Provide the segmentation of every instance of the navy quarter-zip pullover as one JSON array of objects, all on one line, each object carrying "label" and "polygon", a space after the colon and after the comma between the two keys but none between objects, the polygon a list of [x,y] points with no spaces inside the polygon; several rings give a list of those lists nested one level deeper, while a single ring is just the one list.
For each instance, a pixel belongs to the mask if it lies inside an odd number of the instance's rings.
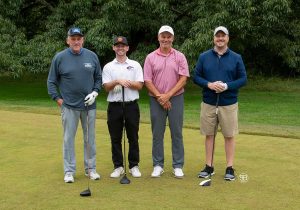
[{"label": "navy quarter-zip pullover", "polygon": [[213,48],[200,54],[196,66],[194,70],[194,77],[193,79],[194,83],[202,87],[203,89],[203,102],[212,105],[216,105],[217,93],[207,87],[209,82],[221,81],[227,84],[228,89],[220,94],[218,106],[225,106],[237,103],[238,89],[246,84],[247,80],[246,71],[241,55],[240,55],[229,49],[222,55],[218,55]]}]

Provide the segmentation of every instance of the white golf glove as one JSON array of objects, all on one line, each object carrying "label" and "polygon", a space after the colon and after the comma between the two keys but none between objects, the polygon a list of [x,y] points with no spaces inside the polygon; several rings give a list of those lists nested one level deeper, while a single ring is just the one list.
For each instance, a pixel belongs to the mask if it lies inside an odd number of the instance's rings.
[{"label": "white golf glove", "polygon": [[85,105],[89,105],[89,106],[93,104],[94,103],[96,98],[98,95],[99,94],[95,91],[91,92],[93,93],[88,94],[85,98],[85,103],[84,101]]},{"label": "white golf glove", "polygon": [[228,85],[227,84],[220,81],[218,83],[222,85],[224,89],[225,90],[219,91],[215,91],[218,93],[220,93],[226,91],[228,89]]},{"label": "white golf glove", "polygon": [[114,93],[118,93],[121,92],[122,88],[122,86],[120,85],[116,85],[113,90]]},{"label": "white golf glove", "polygon": [[228,87],[227,83],[224,83],[222,84],[224,88],[224,91],[228,89]]}]

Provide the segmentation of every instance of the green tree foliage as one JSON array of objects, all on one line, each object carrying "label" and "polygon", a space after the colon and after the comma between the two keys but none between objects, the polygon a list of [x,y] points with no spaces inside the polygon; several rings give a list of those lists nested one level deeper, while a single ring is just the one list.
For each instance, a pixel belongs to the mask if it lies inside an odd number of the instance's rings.
[{"label": "green tree foliage", "polygon": [[203,0],[199,1],[177,0],[56,0],[49,1],[42,0],[1,0],[0,4],[1,8],[0,15],[0,75],[20,76],[23,72],[42,73],[48,71],[52,58],[55,53],[65,48],[66,31],[72,26],[79,26],[85,34],[85,46],[96,52],[100,59],[102,66],[114,57],[112,50],[112,37],[119,35],[123,35],[127,37],[130,43],[130,57],[143,63],[146,55],[158,47],[157,32],[160,26],[166,24],[171,25],[175,31],[175,38],[174,47],[184,52],[188,59],[189,64],[192,71],[200,53],[212,47],[213,30],[216,26],[223,25],[229,29],[230,35],[230,48],[242,54],[249,72],[271,75],[294,75],[300,73],[300,3],[296,0]]},{"label": "green tree foliage", "polygon": [[25,70],[25,69],[22,63],[22,59],[26,54],[26,39],[25,34],[18,30],[18,29],[11,21],[0,16],[0,38],[1,42],[0,47],[0,74],[3,75],[11,75],[15,77],[17,77],[21,72]]},{"label": "green tree foliage", "polygon": [[195,57],[197,53],[193,48],[195,47],[201,51],[212,46],[212,29],[218,25],[224,25],[229,29],[230,35],[230,47],[242,54],[247,65],[250,69],[256,73],[260,73],[269,75],[276,74],[286,75],[291,72],[300,72],[300,53],[299,38],[300,33],[299,26],[299,5],[298,1],[275,0],[268,0],[264,1],[258,0],[242,0],[238,1],[232,0],[223,0],[219,1],[213,0],[205,0],[200,2],[191,13],[195,15],[196,21],[192,23],[192,27],[189,33],[189,38],[184,43],[182,47],[187,54],[189,58]]}]

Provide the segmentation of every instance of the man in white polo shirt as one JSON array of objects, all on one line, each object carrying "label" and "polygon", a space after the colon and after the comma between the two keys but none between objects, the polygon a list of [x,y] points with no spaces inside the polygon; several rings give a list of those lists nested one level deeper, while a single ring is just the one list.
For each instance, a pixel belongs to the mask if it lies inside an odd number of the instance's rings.
[{"label": "man in white polo shirt", "polygon": [[[106,91],[109,92],[107,100],[109,102],[107,112],[107,122],[112,144],[112,160],[114,165],[114,169],[110,176],[113,178],[117,178],[124,173],[123,157],[122,152],[122,137],[123,125],[126,128],[127,136],[129,143],[129,155],[128,153],[129,171],[133,177],[141,177],[141,173],[138,166],[139,162],[139,150],[138,137],[140,114],[139,107],[137,101],[139,98],[139,91],[143,86],[143,73],[141,65],[137,62],[129,59],[126,55],[129,49],[128,43],[125,37],[120,36],[114,38],[113,45],[113,50],[116,55],[115,59],[104,66],[103,73],[103,85]],[[122,87],[124,87],[124,100],[125,102],[124,111],[122,106],[123,102],[122,91]],[[125,117],[125,126],[123,121],[123,114]]]}]

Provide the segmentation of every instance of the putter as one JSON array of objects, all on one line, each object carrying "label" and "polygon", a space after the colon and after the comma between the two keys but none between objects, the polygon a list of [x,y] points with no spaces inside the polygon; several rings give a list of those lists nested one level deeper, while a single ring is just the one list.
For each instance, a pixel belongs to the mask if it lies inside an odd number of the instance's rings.
[{"label": "putter", "polygon": [[90,166],[89,162],[90,147],[88,135],[89,131],[89,121],[88,108],[88,104],[85,104],[86,108],[86,117],[87,115],[86,120],[87,120],[86,123],[87,128],[86,131],[86,137],[87,149],[88,165],[88,185],[87,183],[88,188],[80,193],[80,196],[84,197],[91,196],[91,191],[89,186],[90,178]]},{"label": "putter", "polygon": [[126,149],[125,144],[126,146],[125,137],[126,133],[125,126],[125,109],[124,92],[124,86],[122,86],[122,100],[123,116],[123,140],[124,154],[123,152],[124,165],[125,171],[123,176],[120,181],[120,184],[130,184],[130,180],[127,177],[126,172],[127,174],[126,159]]},{"label": "putter", "polygon": [[[214,128],[213,146],[212,151],[211,164],[211,168],[213,164],[214,151],[215,147],[215,139],[217,134],[218,124],[218,110],[219,96],[219,92],[217,95],[217,99],[215,108],[216,120],[217,118],[216,124]],[[212,181],[212,175],[210,171],[209,179],[202,181],[198,184],[201,186],[210,186]]]}]

